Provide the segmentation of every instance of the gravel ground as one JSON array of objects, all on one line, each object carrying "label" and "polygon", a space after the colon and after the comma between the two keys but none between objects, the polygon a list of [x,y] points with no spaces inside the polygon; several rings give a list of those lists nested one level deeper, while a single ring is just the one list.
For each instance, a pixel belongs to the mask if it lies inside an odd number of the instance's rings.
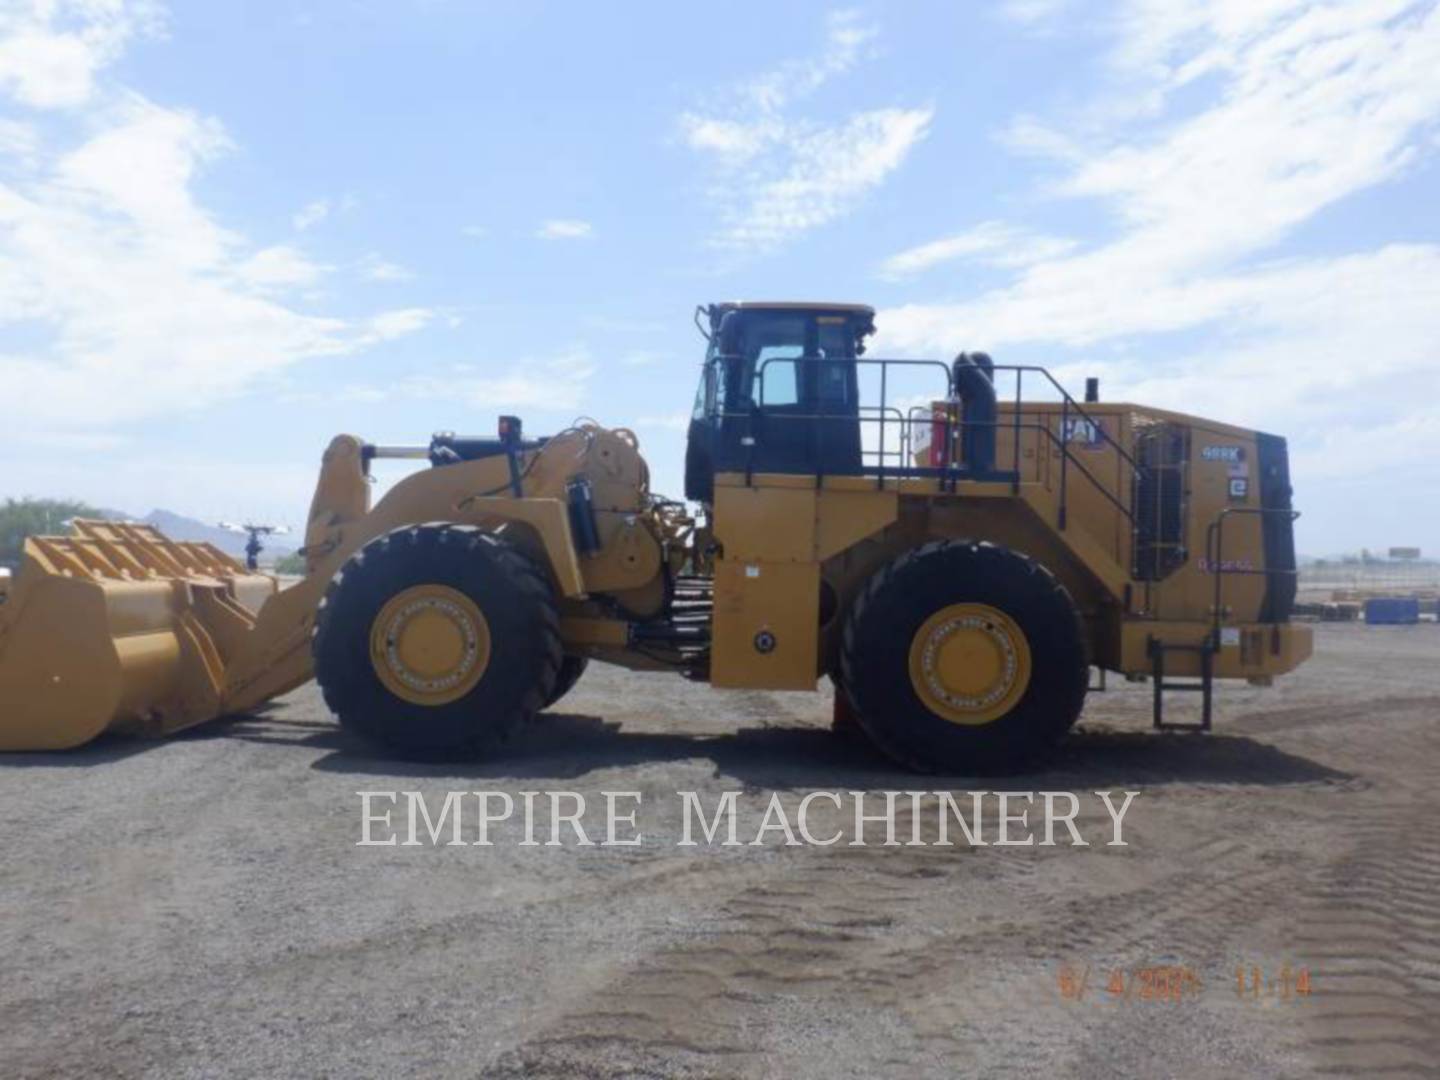
[{"label": "gravel ground", "polygon": [[[0,756],[4,846],[0,869],[0,1073],[162,1075],[806,1076],[1029,1075],[1044,1067],[1077,1076],[1432,1074],[1440,1054],[1440,829],[1433,789],[1440,770],[1440,627],[1319,626],[1317,659],[1270,691],[1225,687],[1215,735],[1156,735],[1148,730],[1148,687],[1119,685],[1096,695],[1053,769],[1003,782],[1008,791],[1071,790],[1082,795],[1084,847],[786,846],[777,830],[762,845],[679,847],[681,791],[739,791],[741,840],[752,839],[773,791],[792,812],[807,791],[991,790],[993,781],[901,775],[827,732],[829,700],[811,695],[717,692],[676,679],[596,668],[500,760],[473,766],[420,767],[378,760],[339,735],[310,687],[260,716],[225,722],[163,744],[110,739],[71,755]],[[446,791],[578,791],[603,808],[603,791],[642,791],[639,847],[523,846],[517,821],[497,826],[494,846],[361,846],[360,790],[424,792],[437,811]],[[1138,790],[1118,849],[1093,790]],[[1161,964],[1185,970],[1182,1000],[1147,1000],[1141,971]],[[822,838],[845,820],[819,800],[810,827]],[[1237,994],[1236,966],[1266,980],[1260,997]],[[1309,995],[1288,992],[1285,967],[1310,971]],[[936,840],[934,819],[922,812],[920,838]]]}]

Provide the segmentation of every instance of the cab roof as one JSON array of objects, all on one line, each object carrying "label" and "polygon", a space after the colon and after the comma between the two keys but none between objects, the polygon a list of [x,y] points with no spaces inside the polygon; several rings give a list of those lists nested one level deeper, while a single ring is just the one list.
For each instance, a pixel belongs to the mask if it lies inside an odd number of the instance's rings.
[{"label": "cab roof", "polygon": [[872,306],[853,303],[790,301],[726,301],[711,305],[714,309],[722,310],[799,310],[830,311],[860,314],[873,317],[875,310]]}]

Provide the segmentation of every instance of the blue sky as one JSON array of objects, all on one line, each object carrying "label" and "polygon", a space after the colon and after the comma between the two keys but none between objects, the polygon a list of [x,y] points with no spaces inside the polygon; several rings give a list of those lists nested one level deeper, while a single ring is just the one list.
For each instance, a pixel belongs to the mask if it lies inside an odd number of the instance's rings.
[{"label": "blue sky", "polygon": [[302,526],[319,452],[341,430],[384,442],[422,442],[436,429],[489,433],[499,412],[519,412],[537,434],[584,414],[638,430],[660,488],[678,492],[683,429],[702,345],[689,318],[695,303],[736,297],[863,300],[879,307],[880,353],[928,356],[984,347],[1003,361],[1048,364],[1077,390],[1086,374],[1100,375],[1106,396],[1188,410],[1289,435],[1306,552],[1413,543],[1440,550],[1440,187],[1440,11],[1411,0],[929,3],[886,6],[482,3],[406,0],[317,3],[0,0],[0,494],[70,495],[141,513],[157,505],[209,519],[262,518]]}]

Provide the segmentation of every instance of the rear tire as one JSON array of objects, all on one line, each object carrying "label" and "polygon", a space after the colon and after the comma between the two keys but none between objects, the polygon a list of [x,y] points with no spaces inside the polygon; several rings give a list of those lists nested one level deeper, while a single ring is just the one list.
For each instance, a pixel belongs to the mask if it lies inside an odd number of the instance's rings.
[{"label": "rear tire", "polygon": [[[1001,772],[1015,770],[1052,748],[1080,716],[1088,684],[1088,662],[1080,614],[1066,589],[1044,568],[1023,554],[984,542],[936,541],[909,552],[875,574],[853,606],[845,626],[841,655],[841,680],[861,726],[885,755],[918,772]],[[975,655],[993,655],[984,674],[974,676]],[[966,644],[942,658],[949,636]]]},{"label": "rear tire", "polygon": [[[370,542],[349,559],[331,582],[319,609],[312,644],[316,675],[326,702],[343,726],[404,756],[430,759],[477,756],[498,747],[519,724],[533,716],[553,693],[562,658],[558,611],[549,583],[532,560],[504,539],[472,526],[441,523],[402,527]],[[406,594],[422,598],[410,607],[438,606],[451,611],[479,611],[468,653],[462,648],[449,700],[442,681],[410,692],[402,680],[417,675],[385,669],[385,627],[410,616],[389,614]],[[439,620],[443,630],[465,647],[468,640]]]}]

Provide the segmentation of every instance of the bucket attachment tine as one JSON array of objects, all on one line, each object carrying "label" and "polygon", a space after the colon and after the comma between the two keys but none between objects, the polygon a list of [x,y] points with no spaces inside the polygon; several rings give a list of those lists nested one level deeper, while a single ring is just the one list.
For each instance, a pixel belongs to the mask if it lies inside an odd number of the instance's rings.
[{"label": "bucket attachment tine", "polygon": [[279,591],[275,579],[251,572],[212,545],[171,541],[152,526],[76,519],[68,537],[32,537],[26,541],[23,565],[0,606],[0,750],[59,750],[84,744],[108,729],[164,735],[222,715],[228,661],[254,627],[260,608]]}]

